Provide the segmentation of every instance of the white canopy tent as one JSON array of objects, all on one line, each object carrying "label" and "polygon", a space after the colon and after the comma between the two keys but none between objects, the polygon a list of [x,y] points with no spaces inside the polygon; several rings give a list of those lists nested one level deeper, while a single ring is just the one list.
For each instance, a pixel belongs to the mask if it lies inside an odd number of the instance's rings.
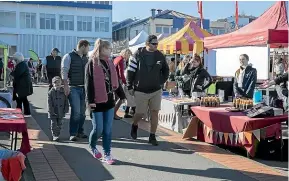
[{"label": "white canopy tent", "polygon": [[[130,45],[129,48],[132,52],[133,53],[137,51],[139,49],[137,48],[145,47],[145,42],[146,40],[148,35],[147,35],[143,42],[142,42],[139,44],[137,44],[133,46]],[[161,34],[157,36],[157,37],[159,41],[164,38],[168,36],[167,34]]]},{"label": "white canopy tent", "polygon": [[141,43],[145,42],[149,35],[144,31],[142,30],[138,35],[131,40],[129,42],[129,47],[141,44]]}]

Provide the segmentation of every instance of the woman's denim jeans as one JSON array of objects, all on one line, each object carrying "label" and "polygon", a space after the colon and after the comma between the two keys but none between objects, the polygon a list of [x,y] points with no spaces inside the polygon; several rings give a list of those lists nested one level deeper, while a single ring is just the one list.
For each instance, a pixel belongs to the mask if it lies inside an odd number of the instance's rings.
[{"label": "woman's denim jeans", "polygon": [[89,139],[89,145],[92,150],[96,149],[96,145],[97,141],[100,137],[102,134],[102,139],[104,154],[106,155],[110,155],[111,147],[112,128],[112,124],[114,119],[114,108],[113,108],[103,112],[92,112],[92,122],[93,128],[90,134]]}]

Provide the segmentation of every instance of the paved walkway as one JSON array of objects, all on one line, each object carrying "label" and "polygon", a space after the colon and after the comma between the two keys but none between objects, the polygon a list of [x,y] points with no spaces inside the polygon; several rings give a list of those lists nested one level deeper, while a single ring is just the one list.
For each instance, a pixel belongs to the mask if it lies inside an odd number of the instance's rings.
[{"label": "paved walkway", "polygon": [[[87,139],[74,143],[67,141],[69,136],[68,131],[68,119],[65,119],[61,136],[62,141],[58,143],[50,142],[49,139],[51,137],[50,128],[50,123],[47,118],[46,87],[35,87],[35,93],[29,98],[31,105],[33,118],[27,118],[31,143],[34,149],[28,156],[31,167],[36,181],[57,181],[78,180],[87,181],[120,180],[129,181],[157,181],[161,180],[172,181],[191,180],[195,181],[228,180],[238,181],[264,180],[277,180],[279,181],[288,179],[285,175],[271,168],[248,159],[231,153],[214,146],[194,141],[186,141],[181,139],[181,135],[161,128],[158,131],[160,146],[156,147],[147,144],[148,129],[149,125],[145,122],[141,122],[139,134],[140,139],[137,141],[131,140],[129,136],[130,128],[129,121],[114,121],[113,132],[112,154],[118,160],[116,165],[111,166],[104,164],[93,158],[89,150]],[[91,125],[90,121],[85,121],[85,128],[87,134],[91,129]]]}]

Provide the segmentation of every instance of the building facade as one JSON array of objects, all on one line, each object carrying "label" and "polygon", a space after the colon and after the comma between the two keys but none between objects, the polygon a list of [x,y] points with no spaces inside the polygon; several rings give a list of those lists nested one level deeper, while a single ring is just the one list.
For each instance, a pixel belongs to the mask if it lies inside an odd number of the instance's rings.
[{"label": "building facade", "polygon": [[[235,31],[236,29],[236,20],[235,16],[231,16],[224,19],[220,19],[216,21],[211,21],[210,24],[210,32],[215,35],[219,35]],[[238,20],[238,28],[240,28],[250,23],[256,19],[258,18],[253,16],[239,15]]]},{"label": "building facade", "polygon": [[[131,40],[143,30],[149,34],[159,35],[164,34],[168,35],[173,34],[184,27],[185,23],[192,20],[198,23],[199,19],[195,17],[174,11],[170,10],[163,10],[165,11],[153,9],[151,11],[151,16],[147,18],[139,20],[128,19],[121,22],[113,26],[113,41]],[[203,28],[209,30],[209,20],[203,20]]]},{"label": "building facade", "polygon": [[109,1],[80,1],[76,2],[72,1],[27,1],[19,2],[0,2],[0,40],[4,42],[10,46],[9,54],[11,55],[17,51],[23,53],[25,57],[28,57],[28,50],[31,49],[35,51],[40,57],[44,57],[50,54],[51,49],[55,47],[59,49],[62,55],[72,50],[80,39],[86,39],[91,42],[92,46],[94,42],[97,38],[100,38],[111,41],[112,39],[112,3]]},{"label": "building facade", "polygon": [[[238,28],[240,28],[250,23],[256,19],[258,18],[256,17],[243,15],[239,15],[238,20]],[[235,30],[236,28],[236,20],[235,16],[231,16],[231,17],[226,18],[227,21],[230,25],[230,30]]]},{"label": "building facade", "polygon": [[222,21],[211,21],[210,24],[210,28],[209,32],[215,35],[219,35],[224,34],[229,32],[229,30],[230,24],[228,22]]}]

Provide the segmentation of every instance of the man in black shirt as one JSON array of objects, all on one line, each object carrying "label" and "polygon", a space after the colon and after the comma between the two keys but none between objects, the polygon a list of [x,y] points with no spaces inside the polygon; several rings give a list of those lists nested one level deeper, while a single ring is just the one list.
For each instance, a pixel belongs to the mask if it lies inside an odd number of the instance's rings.
[{"label": "man in black shirt", "polygon": [[131,135],[133,139],[137,138],[138,121],[143,118],[149,108],[151,119],[151,129],[150,133],[149,142],[153,145],[158,145],[155,135],[157,129],[158,121],[158,114],[161,107],[162,91],[162,85],[167,81],[169,74],[169,69],[168,65],[164,56],[161,52],[157,50],[158,42],[156,35],[150,35],[146,42],[146,47],[139,48],[132,59],[130,59],[129,65],[127,71],[127,84],[128,90],[130,94],[135,96],[136,110],[133,120],[135,121],[132,126]]},{"label": "man in black shirt", "polygon": [[59,48],[53,48],[50,55],[46,57],[46,62],[45,60],[42,64],[42,72],[45,72],[45,68],[46,70],[49,83],[49,90],[53,87],[52,82],[53,77],[58,76],[60,76],[61,70],[61,57],[57,54],[61,52],[57,49]]}]

